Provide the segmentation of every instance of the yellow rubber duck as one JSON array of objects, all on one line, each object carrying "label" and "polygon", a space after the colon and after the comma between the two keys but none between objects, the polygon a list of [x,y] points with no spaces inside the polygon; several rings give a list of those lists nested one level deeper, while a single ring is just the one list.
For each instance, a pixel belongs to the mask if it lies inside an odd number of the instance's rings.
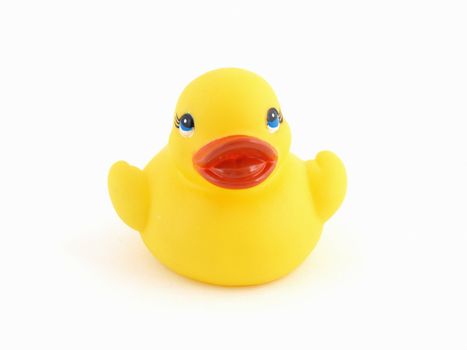
[{"label": "yellow rubber duck", "polygon": [[161,262],[177,273],[202,282],[227,286],[257,285],[278,279],[291,271],[303,261],[315,246],[320,236],[324,222],[331,217],[343,201],[346,190],[346,175],[344,166],[337,156],[328,151],[319,152],[314,160],[303,161],[289,152],[291,137],[289,126],[281,111],[277,97],[268,83],[256,74],[242,69],[225,68],[208,72],[191,82],[182,93],[176,106],[174,123],[168,144],[141,170],[122,161],[117,162],[111,167],[108,180],[109,191],[114,208],[125,223],[140,233],[147,247]]}]

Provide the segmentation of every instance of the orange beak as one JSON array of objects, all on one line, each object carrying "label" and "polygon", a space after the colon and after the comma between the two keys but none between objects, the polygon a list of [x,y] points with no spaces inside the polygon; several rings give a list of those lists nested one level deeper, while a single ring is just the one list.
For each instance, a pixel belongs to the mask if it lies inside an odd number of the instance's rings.
[{"label": "orange beak", "polygon": [[250,136],[234,135],[215,140],[205,145],[194,154],[193,159],[193,165],[200,175],[208,181],[213,184],[223,188],[234,189],[242,189],[256,186],[265,180],[275,168],[277,161],[277,151],[267,143],[259,139]]}]

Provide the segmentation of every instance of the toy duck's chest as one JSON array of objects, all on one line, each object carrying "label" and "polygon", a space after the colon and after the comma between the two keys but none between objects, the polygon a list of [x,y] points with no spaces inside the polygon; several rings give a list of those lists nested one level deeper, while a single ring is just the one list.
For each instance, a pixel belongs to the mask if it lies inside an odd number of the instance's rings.
[{"label": "toy duck's chest", "polygon": [[151,205],[148,222],[142,236],[147,246],[162,262],[181,274],[200,280],[224,284],[255,284],[281,276],[302,262],[318,241],[323,224],[316,216],[308,182],[305,166],[298,158],[292,156],[278,175],[269,182],[248,190],[204,190],[192,186],[175,175],[157,174],[150,180],[151,194]]}]

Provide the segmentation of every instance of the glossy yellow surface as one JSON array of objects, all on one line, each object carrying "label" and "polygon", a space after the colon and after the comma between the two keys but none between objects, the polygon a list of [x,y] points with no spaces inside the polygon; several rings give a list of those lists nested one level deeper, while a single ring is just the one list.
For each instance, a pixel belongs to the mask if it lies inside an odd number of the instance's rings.
[{"label": "glossy yellow surface", "polygon": [[[112,166],[109,176],[109,192],[115,209],[123,221],[140,233],[146,245],[161,262],[179,274],[208,283],[230,286],[251,285],[265,283],[284,276],[300,264],[315,246],[320,236],[324,222],[339,208],[346,191],[346,176],[343,164],[333,153],[326,151],[318,153],[315,160],[303,161],[289,152],[291,138],[286,115],[278,131],[270,134],[266,124],[266,113],[270,107],[280,108],[278,100],[269,84],[256,74],[240,69],[227,68],[209,72],[191,82],[182,93],[177,104],[175,113],[179,116],[189,112],[195,119],[195,131],[190,138],[183,137],[177,128],[173,126],[168,145],[157,154],[142,171],[123,162],[118,162]],[[259,185],[245,189],[225,189],[209,183],[195,171],[192,162],[193,153],[209,142],[228,135],[247,135],[262,139],[274,147],[278,153],[278,163],[271,175]]]}]

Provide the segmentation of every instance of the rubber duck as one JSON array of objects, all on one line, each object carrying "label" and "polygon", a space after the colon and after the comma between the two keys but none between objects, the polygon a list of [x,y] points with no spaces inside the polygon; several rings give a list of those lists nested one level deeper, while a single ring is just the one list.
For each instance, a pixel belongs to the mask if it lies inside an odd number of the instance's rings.
[{"label": "rubber duck", "polygon": [[340,159],[330,151],[319,152],[314,160],[303,161],[290,152],[291,132],[272,88],[264,79],[254,73],[239,68],[223,68],[206,73],[192,81],[182,92],[176,105],[169,142],[142,170],[123,161],[116,162],[109,171],[108,187],[112,203],[119,216],[126,224],[140,233],[145,244],[157,259],[176,273],[204,283],[226,286],[258,285],[275,280],[289,273],[304,261],[319,240],[324,223],[334,214],[343,201],[346,190],[346,171]]}]

